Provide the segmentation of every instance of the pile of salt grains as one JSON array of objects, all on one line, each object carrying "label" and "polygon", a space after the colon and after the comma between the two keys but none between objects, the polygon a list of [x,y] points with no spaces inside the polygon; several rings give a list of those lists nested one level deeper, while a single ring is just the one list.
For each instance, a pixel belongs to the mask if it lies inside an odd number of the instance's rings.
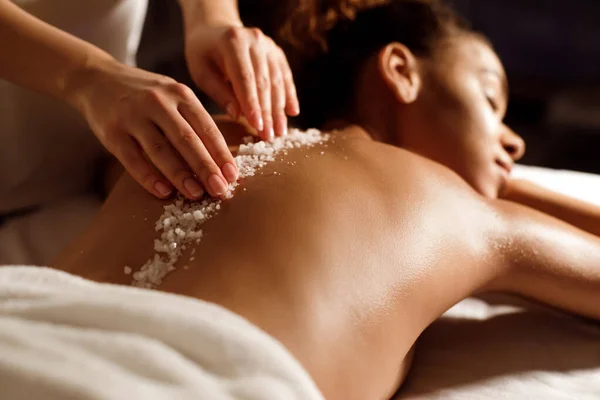
[{"label": "pile of salt grains", "polygon": [[[192,202],[184,201],[183,197],[179,197],[174,203],[164,206],[164,212],[157,221],[155,228],[157,232],[162,231],[160,238],[154,241],[155,256],[146,262],[141,269],[133,274],[133,286],[148,288],[156,288],[167,274],[175,269],[175,265],[186,248],[195,244],[199,244],[204,233],[200,228],[202,224],[217,214],[220,210],[222,201],[218,199],[207,198],[200,202]],[[288,135],[276,138],[270,142],[259,141],[253,144],[251,137],[245,139],[245,144],[240,146],[235,160],[240,172],[240,178],[252,176],[269,162],[275,161],[275,156],[282,152],[286,155],[288,149],[311,147],[329,141],[329,136],[315,129],[311,129],[305,132],[293,129]],[[235,182],[229,185],[225,198],[232,198],[239,183]],[[191,253],[190,261],[194,260],[195,247]],[[131,273],[130,267],[125,267],[125,274]]]}]

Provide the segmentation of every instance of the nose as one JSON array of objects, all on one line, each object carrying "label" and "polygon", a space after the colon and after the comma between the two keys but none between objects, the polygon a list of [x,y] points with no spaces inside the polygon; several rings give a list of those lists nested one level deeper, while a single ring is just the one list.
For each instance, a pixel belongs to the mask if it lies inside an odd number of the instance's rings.
[{"label": "nose", "polygon": [[522,158],[525,152],[526,145],[523,139],[517,134],[513,130],[504,125],[503,130],[501,137],[501,143],[504,149],[515,162]]}]

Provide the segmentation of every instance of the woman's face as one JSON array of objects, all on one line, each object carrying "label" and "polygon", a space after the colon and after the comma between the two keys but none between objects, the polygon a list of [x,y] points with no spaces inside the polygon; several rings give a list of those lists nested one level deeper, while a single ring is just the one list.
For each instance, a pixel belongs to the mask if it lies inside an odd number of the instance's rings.
[{"label": "woman's face", "polygon": [[523,140],[506,126],[503,121],[507,106],[507,85],[505,73],[500,60],[487,43],[473,35],[466,35],[448,43],[431,59],[422,62],[422,85],[418,98],[412,105],[410,112],[410,129],[404,129],[398,140],[401,146],[446,165],[461,176],[477,191],[487,197],[496,198],[503,189],[515,161],[522,157],[525,147]]}]

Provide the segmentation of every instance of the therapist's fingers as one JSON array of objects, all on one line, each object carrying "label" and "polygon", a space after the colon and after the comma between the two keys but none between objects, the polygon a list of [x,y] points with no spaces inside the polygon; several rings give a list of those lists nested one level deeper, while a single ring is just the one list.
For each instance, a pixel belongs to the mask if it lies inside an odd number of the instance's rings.
[{"label": "therapist's fingers", "polygon": [[241,109],[232,87],[227,81],[224,76],[220,71],[218,66],[205,64],[201,71],[195,78],[196,81],[201,89],[216,102],[218,106],[222,108],[232,119],[236,120],[240,117]]},{"label": "therapist's fingers", "polygon": [[299,115],[300,111],[299,101],[297,96],[297,92],[291,69],[285,53],[278,47],[279,53],[279,63],[286,95],[286,103],[285,107],[286,113],[290,116],[295,116]]},{"label": "therapist's fingers", "polygon": [[[194,81],[234,119],[241,115],[245,116],[249,124],[259,132],[260,136],[264,139],[282,135],[287,130],[287,118],[282,118],[280,109],[291,116],[299,114],[299,108],[296,90],[291,70],[284,52],[272,39],[262,33],[260,29],[240,26],[216,27],[199,26],[188,33],[186,44],[186,58]],[[285,100],[282,107],[275,107],[273,103],[282,97],[281,92]]]},{"label": "therapist's fingers", "polygon": [[223,56],[223,63],[226,75],[230,81],[239,104],[243,113],[250,124],[258,131],[264,131],[264,124],[256,86],[256,78],[252,61],[250,54],[250,44],[248,38],[237,30],[232,33],[231,41],[227,45],[229,51]]},{"label": "therapist's fingers", "polygon": [[[214,161],[220,169],[223,176],[229,184],[238,180],[239,172],[235,160],[223,136],[218,130],[212,119],[202,106],[198,100],[195,104],[181,104],[178,108],[179,112],[197,134]],[[207,120],[211,121],[211,126],[207,126],[205,122]]]},{"label": "therapist's fingers", "polygon": [[271,75],[266,50],[266,39],[263,38],[261,32],[257,30],[255,34],[255,42],[250,49],[250,54],[254,70],[256,82],[256,88],[262,113],[262,117],[264,122],[263,129],[259,133],[263,140],[272,140],[274,137],[273,125],[271,87]]},{"label": "therapist's fingers", "polygon": [[271,58],[269,61],[269,68],[272,86],[272,110],[274,129],[275,135],[279,137],[287,134],[287,126],[288,122],[285,113],[286,98],[285,89],[283,85],[283,78],[281,68],[276,59]]},{"label": "therapist's fingers", "polygon": [[[207,113],[202,122],[201,133],[197,133],[183,117],[179,112],[177,106],[165,108],[155,115],[154,121],[161,129],[171,144],[189,166],[192,172],[197,176],[204,187],[212,197],[219,197],[225,194],[228,188],[228,182],[224,177],[220,168],[213,159],[202,140],[201,136],[208,140],[213,139],[221,135],[212,118]],[[223,151],[229,151],[226,145]],[[224,169],[228,171],[229,167]]]},{"label": "therapist's fingers", "polygon": [[[198,99],[190,88],[168,77],[151,73],[140,69],[110,62],[90,76],[90,83],[81,90],[77,106],[102,144],[118,158],[131,175],[151,193],[160,198],[166,198],[173,190],[173,185],[189,198],[198,198],[203,189],[215,197],[225,193],[229,184],[236,176],[237,168],[219,130]],[[186,113],[193,122],[193,128],[179,112],[187,107],[192,111]],[[194,186],[191,178],[196,177],[200,187]]]},{"label": "therapist's fingers", "polygon": [[132,134],[136,139],[147,156],[156,168],[182,193],[189,199],[196,200],[204,194],[204,191],[188,167],[179,156],[166,138],[150,120],[143,120],[130,127]]},{"label": "therapist's fingers", "polygon": [[154,169],[146,158],[140,146],[133,138],[124,132],[119,135],[120,139],[117,148],[112,152],[127,171],[137,182],[149,192],[159,198],[166,198],[170,196],[173,191],[172,187],[168,181],[158,173]]}]

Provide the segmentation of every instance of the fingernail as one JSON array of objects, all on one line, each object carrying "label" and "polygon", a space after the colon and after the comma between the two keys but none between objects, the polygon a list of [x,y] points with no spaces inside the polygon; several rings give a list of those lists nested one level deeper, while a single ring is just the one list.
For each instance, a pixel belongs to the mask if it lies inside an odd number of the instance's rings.
[{"label": "fingernail", "polygon": [[227,186],[220,176],[216,174],[214,174],[209,177],[208,183],[214,193],[218,196],[222,195],[223,194],[227,191]]},{"label": "fingernail", "polygon": [[295,102],[292,105],[292,114],[293,116],[297,116],[300,112],[299,103]]},{"label": "fingernail", "polygon": [[204,191],[199,183],[195,180],[191,178],[188,178],[184,180],[183,184],[185,188],[192,196],[197,198],[201,197],[204,193]]},{"label": "fingernail", "polygon": [[235,120],[239,119],[238,118],[238,115],[237,108],[234,103],[229,103],[226,107],[226,111],[231,118]]},{"label": "fingernail", "polygon": [[165,197],[169,196],[172,192],[172,191],[167,185],[160,181],[159,181],[155,183],[154,187],[157,192],[162,196]]},{"label": "fingernail", "polygon": [[263,131],[264,127],[264,122],[262,116],[259,115],[257,118],[257,128],[256,126],[257,131]]},{"label": "fingernail", "polygon": [[271,127],[268,132],[267,135],[268,141],[272,141],[273,140],[275,136],[274,131],[275,130]]},{"label": "fingernail", "polygon": [[231,163],[227,163],[222,167],[222,172],[225,177],[228,181],[228,182],[232,183],[236,181],[238,177],[238,172],[236,167]]}]

